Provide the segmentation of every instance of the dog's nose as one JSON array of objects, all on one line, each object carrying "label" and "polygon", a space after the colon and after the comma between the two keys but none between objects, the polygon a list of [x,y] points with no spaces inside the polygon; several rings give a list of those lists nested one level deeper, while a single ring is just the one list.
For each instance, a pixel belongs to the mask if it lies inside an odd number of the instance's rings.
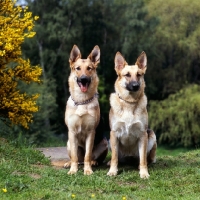
[{"label": "dog's nose", "polygon": [[140,86],[138,82],[134,81],[132,83],[133,90],[136,91],[138,90]]},{"label": "dog's nose", "polygon": [[126,86],[127,90],[134,92],[138,91],[140,87],[140,83],[136,81],[133,81],[129,82]]},{"label": "dog's nose", "polygon": [[88,79],[89,78],[85,75],[82,75],[80,78],[81,81],[87,81]]},{"label": "dog's nose", "polygon": [[89,83],[91,80],[91,78],[85,75],[83,75],[79,78],[79,82],[83,83],[84,84]]}]

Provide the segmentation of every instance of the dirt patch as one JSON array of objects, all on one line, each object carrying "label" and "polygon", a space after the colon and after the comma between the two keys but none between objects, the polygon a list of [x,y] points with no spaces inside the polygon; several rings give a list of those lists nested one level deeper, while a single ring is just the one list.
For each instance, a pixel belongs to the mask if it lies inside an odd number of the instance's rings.
[{"label": "dirt patch", "polygon": [[[23,175],[27,175],[27,173],[22,172],[18,171],[15,171],[11,174],[13,175],[22,176]],[[29,177],[30,176],[32,178],[36,179],[40,179],[41,177],[41,175],[37,174],[28,174]]]}]

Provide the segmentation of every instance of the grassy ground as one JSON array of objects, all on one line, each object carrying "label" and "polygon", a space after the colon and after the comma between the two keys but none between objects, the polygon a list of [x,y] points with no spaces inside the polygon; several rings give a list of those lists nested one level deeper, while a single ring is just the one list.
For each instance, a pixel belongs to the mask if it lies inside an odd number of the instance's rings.
[{"label": "grassy ground", "polygon": [[[105,174],[109,171],[106,165],[104,165],[93,169],[95,173],[90,176],[83,176],[83,166],[80,166],[80,169],[76,175],[67,175],[68,170],[64,169],[51,167],[49,160],[40,153],[32,148],[22,147],[14,143],[9,143],[4,141],[0,141],[0,199],[3,200],[11,199],[18,200],[43,200],[47,199],[54,200],[79,199],[84,200],[90,199],[127,200],[131,199],[136,200],[152,200],[179,199],[188,200],[186,199],[196,200],[200,199],[200,150],[195,150],[173,156],[163,155],[158,155],[157,163],[149,166],[150,179],[146,180],[140,179],[138,173],[137,166],[119,166],[119,174],[115,177],[109,177]],[[161,154],[162,150],[158,152]]]}]

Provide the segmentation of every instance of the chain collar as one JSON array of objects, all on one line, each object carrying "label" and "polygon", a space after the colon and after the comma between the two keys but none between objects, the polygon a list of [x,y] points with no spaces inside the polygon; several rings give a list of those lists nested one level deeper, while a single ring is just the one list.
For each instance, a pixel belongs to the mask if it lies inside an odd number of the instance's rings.
[{"label": "chain collar", "polygon": [[117,94],[119,98],[120,99],[126,102],[132,104],[130,103],[134,103],[138,101],[138,99],[137,99],[133,101],[128,101],[124,99],[117,93]]},{"label": "chain collar", "polygon": [[83,105],[87,104],[94,100],[94,98],[98,98],[99,94],[97,93],[95,93],[93,97],[85,101],[81,102],[76,102],[72,97],[71,95],[71,99],[73,100],[74,104],[74,106]]}]

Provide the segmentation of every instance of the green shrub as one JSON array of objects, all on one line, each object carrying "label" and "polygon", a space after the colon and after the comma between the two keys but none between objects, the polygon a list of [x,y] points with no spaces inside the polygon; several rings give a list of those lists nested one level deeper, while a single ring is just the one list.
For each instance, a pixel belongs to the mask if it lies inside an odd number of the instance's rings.
[{"label": "green shrub", "polygon": [[166,99],[162,101],[151,101],[149,107],[149,120],[151,127],[155,131],[158,138],[159,143],[165,144],[167,143],[172,146],[196,147],[200,144],[200,85],[189,85],[188,86],[178,92],[178,93],[171,95]]}]

